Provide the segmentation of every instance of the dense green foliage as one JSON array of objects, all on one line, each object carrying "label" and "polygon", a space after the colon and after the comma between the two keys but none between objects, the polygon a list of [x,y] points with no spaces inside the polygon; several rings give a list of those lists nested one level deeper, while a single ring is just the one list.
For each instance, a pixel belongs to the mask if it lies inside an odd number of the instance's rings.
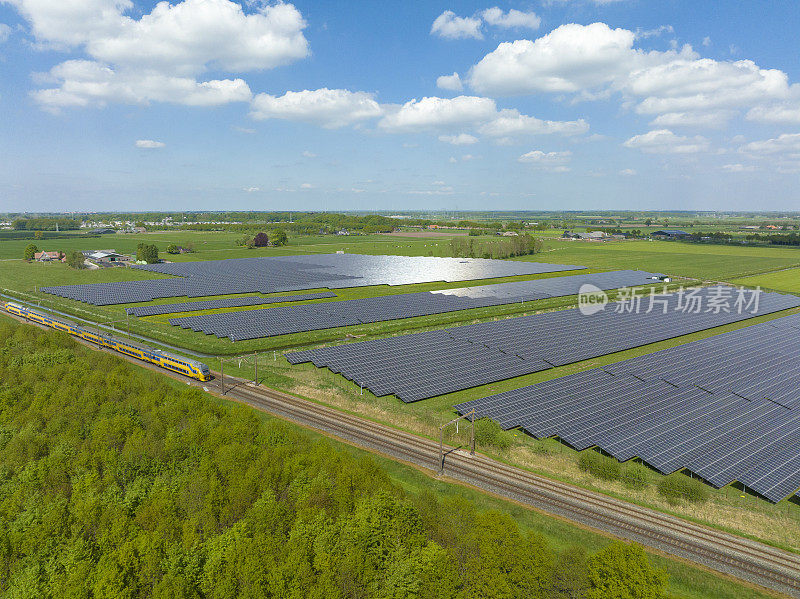
[{"label": "dense green foliage", "polygon": [[158,263],[159,259],[158,255],[159,251],[157,247],[153,244],[140,243],[137,247],[136,256],[136,261],[144,261],[148,264]]},{"label": "dense green foliage", "polygon": [[578,464],[580,469],[593,475],[605,480],[615,480],[620,478],[621,472],[621,466],[618,460],[611,457],[603,455],[596,451],[588,450],[580,453]]},{"label": "dense green foliage", "polygon": [[707,486],[699,480],[691,478],[678,471],[668,476],[661,478],[658,484],[658,492],[670,502],[675,503],[684,500],[699,503],[707,501],[709,497],[709,491]]},{"label": "dense green foliage", "polygon": [[286,231],[282,228],[275,228],[271,233],[272,246],[283,246],[287,244],[288,238]]},{"label": "dense green foliage", "polygon": [[67,254],[66,259],[67,264],[72,268],[77,269],[81,269],[85,267],[85,257],[83,253],[79,251],[75,250]]},{"label": "dense green foliage", "polygon": [[543,244],[542,240],[527,234],[476,240],[473,236],[463,237],[456,237],[450,240],[450,249],[452,257],[487,258],[500,259],[534,254],[541,251]]},{"label": "dense green foliage", "polygon": [[663,597],[664,574],[652,568],[641,549],[619,544],[588,557],[578,550],[555,553],[541,537],[521,531],[513,519],[498,512],[481,512],[465,499],[440,500],[428,492],[411,498],[398,489],[370,458],[361,458],[275,421],[264,422],[245,406],[219,405],[196,389],[171,387],[163,376],[138,369],[109,354],[98,354],[77,345],[68,335],[0,321],[0,594],[20,598],[90,597],[97,598],[179,597],[216,598],[241,597],[433,597]]},{"label": "dense green foliage", "polygon": [[180,253],[180,249],[178,245],[173,243],[174,244],[169,244],[166,248],[166,252],[169,254],[174,254],[172,255],[178,254]]},{"label": "dense green foliage", "polygon": [[34,260],[35,254],[39,251],[38,247],[34,244],[29,244],[25,247],[24,254],[24,259],[28,261]]}]

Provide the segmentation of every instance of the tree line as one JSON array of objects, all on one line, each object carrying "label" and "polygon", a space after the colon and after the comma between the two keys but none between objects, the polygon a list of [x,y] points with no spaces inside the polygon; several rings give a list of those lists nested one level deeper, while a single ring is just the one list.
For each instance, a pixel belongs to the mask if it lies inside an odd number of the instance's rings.
[{"label": "tree line", "polygon": [[55,231],[74,230],[79,229],[80,223],[78,220],[66,218],[24,218],[20,219],[15,219],[12,223],[13,229],[17,230],[40,231]]},{"label": "tree line", "polygon": [[464,237],[456,237],[450,240],[449,245],[450,252],[453,257],[500,259],[533,254],[540,252],[543,246],[543,239],[527,234],[499,238],[495,237],[487,239],[477,238],[472,236]]},{"label": "tree line", "polygon": [[666,574],[652,566],[641,547],[614,542],[594,554],[578,547],[556,550],[542,537],[521,529],[507,513],[479,510],[466,499],[441,499],[431,493],[410,494],[400,489],[370,457],[361,457],[278,421],[262,419],[245,406],[219,403],[198,390],[172,384],[165,377],[134,366],[112,355],[89,351],[61,332],[43,330],[5,320],[0,323],[0,595],[49,599],[62,597],[123,598],[406,598],[660,598],[665,594]]}]

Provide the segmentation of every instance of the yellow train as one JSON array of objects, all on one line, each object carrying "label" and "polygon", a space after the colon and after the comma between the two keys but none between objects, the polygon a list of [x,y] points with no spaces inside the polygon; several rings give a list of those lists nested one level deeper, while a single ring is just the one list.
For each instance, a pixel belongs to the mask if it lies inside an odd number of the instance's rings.
[{"label": "yellow train", "polygon": [[118,339],[107,334],[102,334],[85,329],[67,321],[47,315],[11,302],[0,302],[0,308],[10,313],[27,319],[31,321],[63,331],[96,344],[102,347],[106,347],[140,360],[158,365],[166,369],[203,381],[211,380],[211,375],[208,366],[198,361],[189,359],[125,340]]}]

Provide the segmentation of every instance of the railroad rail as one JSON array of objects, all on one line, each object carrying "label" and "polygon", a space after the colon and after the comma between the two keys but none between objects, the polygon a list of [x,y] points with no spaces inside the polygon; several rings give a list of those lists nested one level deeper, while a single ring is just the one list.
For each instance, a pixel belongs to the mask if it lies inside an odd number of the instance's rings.
[{"label": "railroad rail", "polygon": [[[715,571],[800,599],[800,556],[758,542],[704,526],[566,483],[550,479],[459,448],[444,446],[444,476],[615,536],[628,539]],[[402,431],[304,399],[229,376],[224,395],[239,402],[302,425],[322,431],[350,443],[421,466],[435,476],[442,464],[439,442]],[[209,382],[193,381],[121,354],[121,358],[211,392],[220,393],[221,376],[214,372],[215,379]],[[95,345],[80,339],[75,340],[97,350]],[[21,318],[6,314],[23,322]]]}]

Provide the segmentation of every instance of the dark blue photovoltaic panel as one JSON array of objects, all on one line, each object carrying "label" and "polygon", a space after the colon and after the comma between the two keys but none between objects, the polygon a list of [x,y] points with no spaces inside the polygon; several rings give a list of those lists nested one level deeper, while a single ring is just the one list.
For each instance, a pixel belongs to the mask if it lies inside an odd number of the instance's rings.
[{"label": "dark blue photovoltaic panel", "polygon": [[[364,386],[377,395],[395,394],[405,402],[414,401],[596,357],[751,318],[755,314],[735,311],[685,312],[678,309],[680,298],[677,294],[662,298],[668,303],[648,312],[648,299],[644,302],[640,313],[618,312],[625,304],[612,302],[601,312],[587,316],[574,309],[506,319],[421,333],[322,348],[286,354],[291,363],[312,362],[318,367],[326,367]],[[757,314],[765,314],[800,306],[800,298],[774,293],[761,293]],[[665,383],[652,373],[658,368],[648,363],[641,373],[626,378],[634,384],[658,379],[657,387]],[[584,393],[591,395],[601,380],[612,389],[615,378],[608,372],[598,372]],[[503,426],[519,426],[510,407],[494,416]],[[719,294],[718,288],[703,288],[696,294],[704,300]],[[778,380],[770,390],[775,400],[784,390]],[[786,327],[788,336],[798,332]]]},{"label": "dark blue photovoltaic panel", "polygon": [[461,281],[537,274],[582,269],[582,266],[550,264],[537,262],[475,259],[339,254],[321,254],[306,256],[267,257],[173,263],[133,266],[140,270],[169,275],[175,278],[97,284],[42,287],[43,292],[96,305],[145,302],[168,297],[197,297],[249,293],[269,293],[321,288],[331,289],[385,284],[394,285],[442,281]]},{"label": "dark blue photovoltaic panel", "polygon": [[301,301],[336,297],[336,293],[328,292],[320,292],[285,296],[269,297],[270,298],[258,297],[226,298],[212,300],[141,306],[126,308],[126,313],[139,317],[185,312],[260,305],[276,303]]},{"label": "dark blue photovoltaic panel", "polygon": [[655,282],[656,274],[640,271],[615,271],[613,272],[551,278],[440,291],[403,294],[319,304],[193,316],[170,319],[170,324],[223,337],[227,337],[235,341],[414,317],[542,299],[560,294],[575,295],[586,282],[600,289],[611,289],[640,286]]},{"label": "dark blue photovoltaic panel", "polygon": [[455,407],[461,414],[475,408],[477,416],[493,418],[505,428],[520,428],[537,437],[557,436],[579,450],[596,446],[622,461],[638,457],[664,474],[686,468],[718,488],[737,481],[771,501],[778,502],[800,489],[800,352],[800,315],[791,315],[562,378],[459,404]]}]

